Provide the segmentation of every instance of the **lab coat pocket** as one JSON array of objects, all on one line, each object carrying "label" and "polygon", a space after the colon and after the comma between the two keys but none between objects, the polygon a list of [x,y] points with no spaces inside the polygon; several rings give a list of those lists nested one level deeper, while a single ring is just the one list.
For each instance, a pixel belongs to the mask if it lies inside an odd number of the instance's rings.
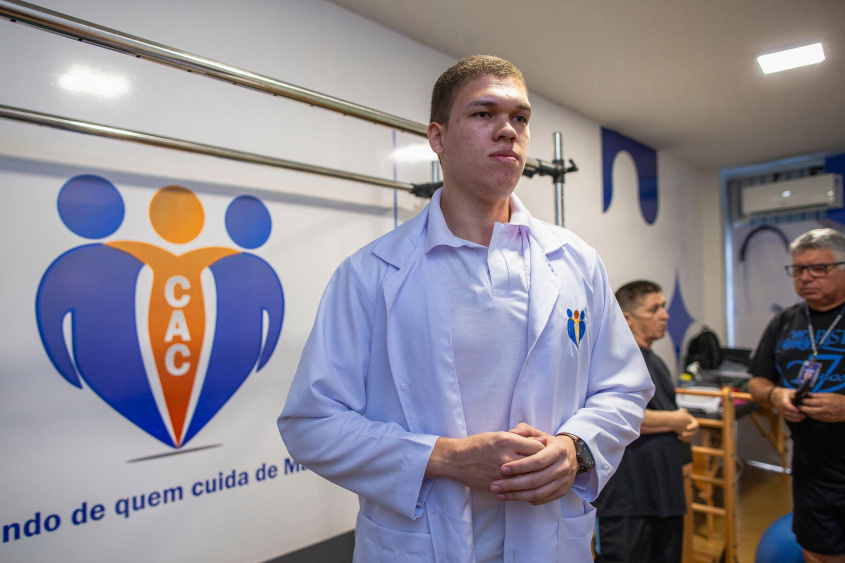
[{"label": "lab coat pocket", "polygon": [[577,563],[593,561],[590,547],[595,521],[595,508],[588,504],[584,503],[589,508],[585,514],[573,517],[564,517],[559,520],[558,533],[559,548],[558,553],[558,562],[563,563]]},{"label": "lab coat pocket", "polygon": [[365,563],[393,563],[397,562],[418,563],[434,563],[435,559],[431,535],[427,533],[418,533],[395,530],[379,525],[363,514],[359,513],[356,524],[354,562]]}]

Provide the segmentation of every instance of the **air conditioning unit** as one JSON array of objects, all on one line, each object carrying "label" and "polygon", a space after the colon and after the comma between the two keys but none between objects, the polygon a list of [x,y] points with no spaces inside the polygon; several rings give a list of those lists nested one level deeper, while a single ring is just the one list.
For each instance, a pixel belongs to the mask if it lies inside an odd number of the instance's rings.
[{"label": "air conditioning unit", "polygon": [[742,189],[741,196],[741,209],[744,216],[787,213],[833,209],[843,208],[843,182],[842,175],[829,173],[759,185],[749,186]]}]

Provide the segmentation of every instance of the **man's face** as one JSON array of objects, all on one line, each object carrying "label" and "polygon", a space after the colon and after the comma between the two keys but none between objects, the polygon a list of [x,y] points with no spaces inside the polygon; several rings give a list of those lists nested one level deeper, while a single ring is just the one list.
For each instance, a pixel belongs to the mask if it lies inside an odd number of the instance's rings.
[{"label": "man's face", "polygon": [[641,298],[637,307],[631,313],[625,312],[625,317],[637,343],[644,348],[650,348],[651,344],[665,335],[669,316],[666,310],[666,299],[661,292],[647,294]]},{"label": "man's face", "polygon": [[429,125],[429,138],[432,149],[440,156],[446,189],[460,192],[462,196],[481,201],[495,203],[507,198],[516,186],[525,165],[529,143],[529,121],[531,110],[526,91],[522,84],[513,78],[488,75],[470,81],[461,89],[455,99],[447,125],[433,123]]},{"label": "man's face", "polygon": [[[793,278],[796,293],[804,299],[814,309],[822,311],[830,309],[845,301],[845,272],[838,267],[834,267],[829,270],[826,276],[815,278],[811,276],[808,270],[804,269],[800,276]],[[810,249],[793,255],[793,266],[806,266],[812,264],[831,264],[837,262],[833,249]]]}]

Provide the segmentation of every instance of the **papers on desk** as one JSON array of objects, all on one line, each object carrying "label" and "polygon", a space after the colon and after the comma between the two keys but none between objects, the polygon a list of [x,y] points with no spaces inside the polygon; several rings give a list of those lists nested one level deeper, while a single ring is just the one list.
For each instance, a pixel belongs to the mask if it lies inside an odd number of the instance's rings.
[{"label": "papers on desk", "polygon": [[[712,396],[685,394],[678,393],[676,396],[677,405],[688,410],[697,410],[712,414],[721,412],[721,396]],[[688,390],[717,391],[719,390],[712,387],[702,386],[692,386],[684,388]]]}]

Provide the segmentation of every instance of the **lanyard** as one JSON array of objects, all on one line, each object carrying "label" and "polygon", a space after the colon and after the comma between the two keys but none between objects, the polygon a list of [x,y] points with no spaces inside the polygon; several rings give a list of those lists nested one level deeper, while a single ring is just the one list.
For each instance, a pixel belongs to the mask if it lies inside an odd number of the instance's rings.
[{"label": "lanyard", "polygon": [[[805,310],[808,324],[809,336],[813,354],[812,361],[815,361],[818,354],[817,345],[816,347],[814,330],[811,319],[807,303],[805,301]],[[845,306],[843,306],[839,313],[830,326],[823,335],[818,345],[818,348],[822,346],[833,329],[841,319],[845,311]]]}]

